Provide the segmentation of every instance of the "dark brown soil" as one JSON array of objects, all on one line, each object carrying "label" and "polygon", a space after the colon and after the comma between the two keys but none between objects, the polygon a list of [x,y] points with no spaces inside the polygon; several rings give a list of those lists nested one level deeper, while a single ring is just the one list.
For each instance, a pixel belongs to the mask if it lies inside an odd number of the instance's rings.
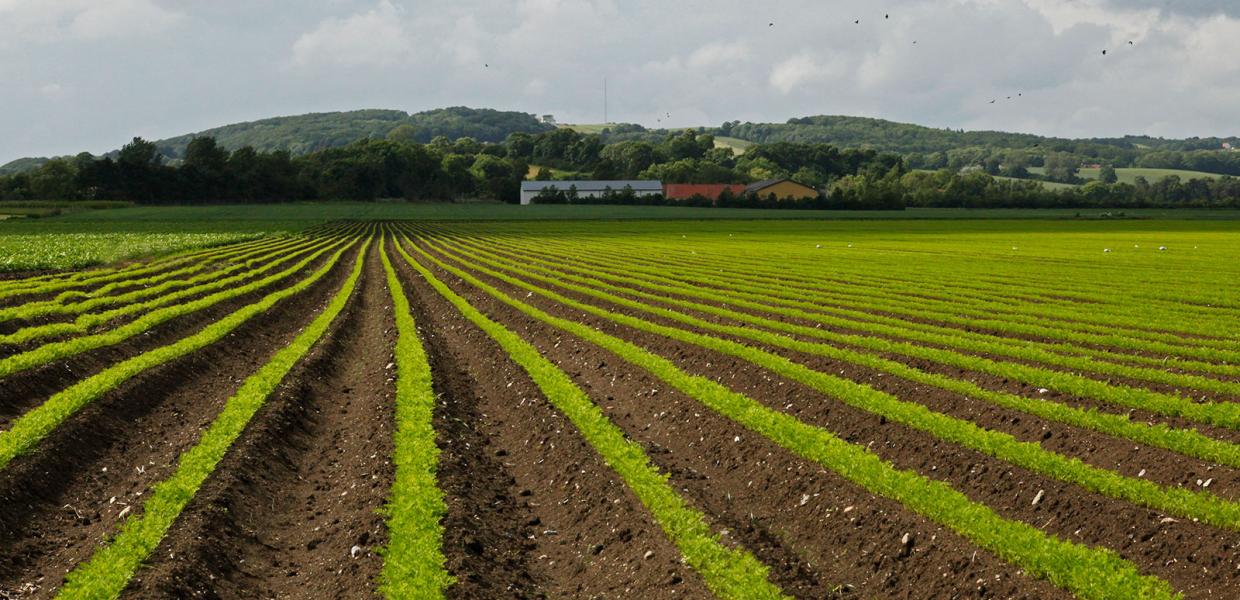
[{"label": "dark brown soil", "polygon": [[391,486],[393,470],[391,466],[394,393],[392,358],[395,336],[391,304],[374,248],[348,307],[324,339],[286,379],[189,506],[123,596],[131,598],[283,598],[287,597],[350,598],[370,597],[383,562],[375,550],[386,542],[386,530],[380,512]]},{"label": "dark brown soil", "polygon": [[[867,446],[894,464],[946,481],[975,500],[991,506],[1006,517],[1023,520],[1066,539],[1110,547],[1148,572],[1164,578],[1191,597],[1229,596],[1240,591],[1240,573],[1224,568],[1239,555],[1233,533],[1182,520],[1164,520],[1162,514],[1083,491],[1079,488],[1037,475],[978,453],[938,441],[927,434],[905,428],[831,400],[795,382],[786,381],[748,363],[654,335],[646,334],[558,306],[491,280],[507,292],[546,309],[638,343],[677,362],[687,370],[709,376],[774,408],[791,412],[803,420],[831,430],[844,439]],[[1034,506],[1031,499],[1042,489],[1046,500]]]},{"label": "dark brown soil", "polygon": [[[170,475],[176,457],[193,443],[244,378],[258,369],[280,347],[291,340],[348,275],[350,251],[329,274],[310,288],[245,323],[219,343],[143,373],[96,400],[61,425],[31,453],[18,458],[0,472],[0,504],[7,508],[0,513],[0,590],[29,590],[34,597],[46,597],[58,587],[65,572],[90,556],[95,546],[112,534],[124,514],[139,509],[149,485]],[[167,342],[177,337],[170,331]]]}]

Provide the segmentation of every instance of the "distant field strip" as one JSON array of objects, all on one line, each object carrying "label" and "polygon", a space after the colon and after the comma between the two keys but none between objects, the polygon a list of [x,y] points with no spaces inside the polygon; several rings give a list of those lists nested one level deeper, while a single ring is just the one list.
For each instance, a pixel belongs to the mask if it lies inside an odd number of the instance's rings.
[{"label": "distant field strip", "polygon": [[[1005,519],[947,485],[895,467],[864,448],[839,439],[827,431],[767,407],[708,378],[687,374],[668,360],[634,344],[612,336],[575,321],[556,317],[502,292],[463,269],[449,265],[412,244],[421,259],[465,280],[469,285],[531,317],[601,347],[656,376],[711,409],[768,438],[798,455],[819,463],[869,491],[896,500],[912,510],[955,531],[1036,576],[1043,577],[1083,598],[1168,598],[1176,596],[1166,582],[1140,574],[1134,566],[1107,550],[1089,548],[1054,538],[1029,525]],[[873,393],[866,398],[894,406],[898,401],[883,399]],[[564,302],[580,310],[589,310],[585,304]],[[980,430],[963,428],[963,435],[976,435]],[[671,334],[671,328],[648,325]],[[847,386],[849,382],[832,382],[833,386]],[[486,272],[476,265],[470,270]]]}]

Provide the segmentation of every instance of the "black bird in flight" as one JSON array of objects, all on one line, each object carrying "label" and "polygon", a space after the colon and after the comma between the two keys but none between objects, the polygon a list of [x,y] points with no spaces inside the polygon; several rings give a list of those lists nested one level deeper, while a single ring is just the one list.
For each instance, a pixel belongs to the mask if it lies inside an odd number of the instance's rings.
[{"label": "black bird in flight", "polygon": [[854,21],[854,24],[859,24],[860,22],[860,20],[858,19]]},{"label": "black bird in flight", "polygon": [[1134,42],[1130,40],[1128,42],[1129,45],[1134,45]]},{"label": "black bird in flight", "polygon": [[774,23],[773,22],[769,22],[771,23],[768,23],[768,27],[773,27]]},{"label": "black bird in flight", "polygon": [[1101,51],[1102,55],[1104,55],[1104,57],[1107,53],[1107,49],[1106,51],[1105,49]]},{"label": "black bird in flight", "polygon": [[993,99],[988,103],[992,104],[996,103],[996,99]]},{"label": "black bird in flight", "polygon": [[889,19],[889,14],[885,14],[884,18],[887,19]]}]

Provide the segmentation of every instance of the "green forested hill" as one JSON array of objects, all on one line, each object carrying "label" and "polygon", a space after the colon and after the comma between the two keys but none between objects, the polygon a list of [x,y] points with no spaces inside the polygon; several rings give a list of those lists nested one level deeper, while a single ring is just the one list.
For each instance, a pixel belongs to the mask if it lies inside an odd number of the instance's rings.
[{"label": "green forested hill", "polygon": [[[397,110],[372,109],[284,116],[228,125],[157,141],[156,145],[162,155],[170,159],[182,158],[186,146],[194,137],[214,137],[219,145],[231,151],[248,145],[259,151],[285,150],[294,155],[301,155],[326,148],[343,146],[360,139],[385,137],[398,126],[409,125],[401,130],[408,141],[427,142],[438,135],[454,139],[469,137],[488,142],[500,142],[512,132],[536,133],[555,128],[540,122],[532,115],[526,113],[462,107],[449,107],[410,114]],[[48,158],[21,158],[0,167],[0,175],[33,170],[46,162]]]},{"label": "green forested hill", "polygon": [[409,114],[396,110],[373,109],[342,112],[315,113],[234,124],[156,142],[162,154],[172,158],[180,157],[189,141],[196,137],[214,137],[219,144],[229,150],[250,146],[261,151],[286,150],[297,156],[325,148],[343,146],[359,139],[385,137],[398,126],[407,125],[413,128],[409,135],[413,141],[425,143],[438,136],[444,136],[454,140],[463,137],[471,137],[480,141],[499,142],[515,131],[532,133],[550,130],[553,126],[540,123],[532,114],[462,107],[451,107]]}]

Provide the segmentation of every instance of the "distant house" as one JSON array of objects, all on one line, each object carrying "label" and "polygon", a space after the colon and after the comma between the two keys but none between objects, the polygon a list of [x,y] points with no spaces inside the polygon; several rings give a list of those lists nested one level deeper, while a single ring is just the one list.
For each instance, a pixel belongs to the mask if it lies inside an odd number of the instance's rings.
[{"label": "distant house", "polygon": [[670,200],[687,200],[699,196],[712,200],[716,200],[724,190],[728,190],[735,196],[744,195],[747,186],[743,184],[664,184],[664,196]]},{"label": "distant house", "polygon": [[567,193],[572,189],[578,197],[599,197],[609,194],[621,193],[630,190],[637,196],[644,196],[661,195],[663,191],[662,183],[657,180],[571,180],[567,181],[522,181],[520,192],[520,204],[529,205],[540,193],[550,188]]},{"label": "distant house", "polygon": [[791,198],[796,199],[811,199],[819,196],[818,190],[814,188],[785,178],[786,179],[773,179],[761,181],[746,186],[745,193],[753,194],[762,197],[773,195],[779,199]]}]

